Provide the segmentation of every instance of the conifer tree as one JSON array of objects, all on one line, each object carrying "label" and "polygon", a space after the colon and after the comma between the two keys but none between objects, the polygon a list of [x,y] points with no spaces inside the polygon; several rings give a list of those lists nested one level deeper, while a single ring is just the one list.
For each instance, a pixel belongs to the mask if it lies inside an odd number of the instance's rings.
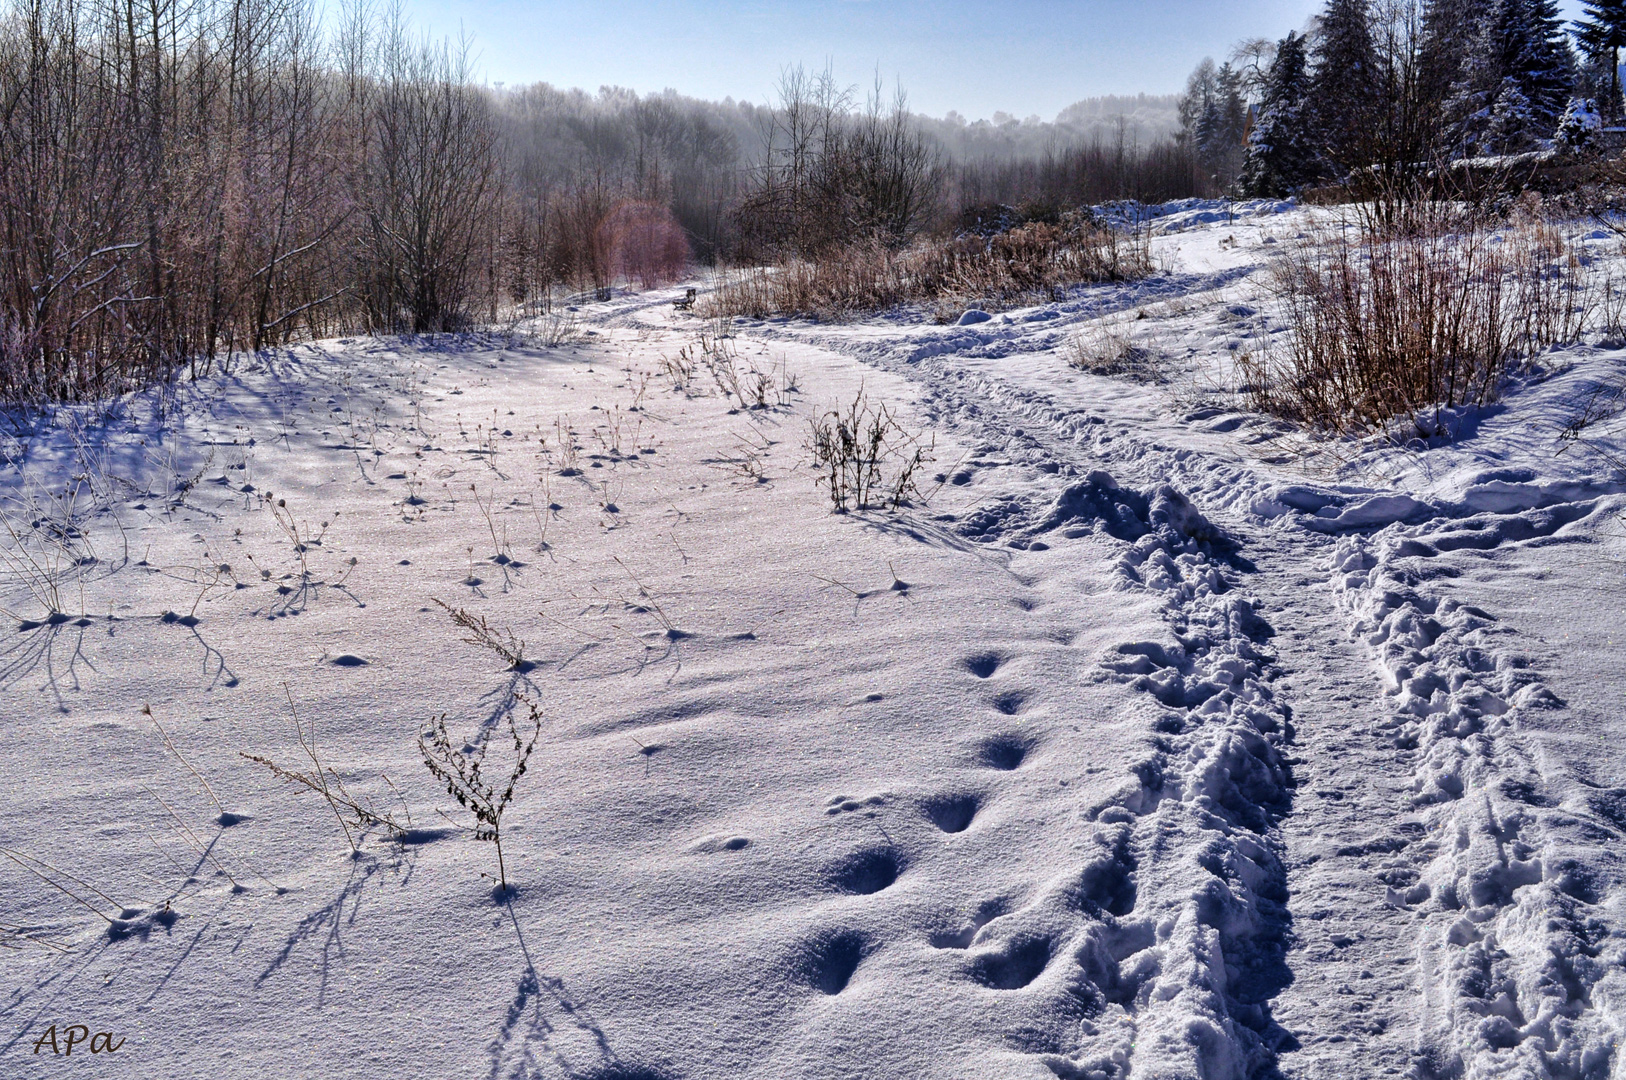
[{"label": "conifer tree", "polygon": [[1194,129],[1194,147],[1199,164],[1221,190],[1228,188],[1237,178],[1242,168],[1246,130],[1246,108],[1242,96],[1240,74],[1227,62],[1216,71]]},{"label": "conifer tree", "polygon": [[1621,90],[1619,78],[1619,50],[1626,46],[1626,0],[1589,0],[1584,6],[1584,17],[1577,21],[1577,38],[1583,52],[1595,67],[1607,71],[1607,82],[1596,88],[1604,118],[1612,122],[1621,117]]},{"label": "conifer tree", "polygon": [[1290,32],[1279,44],[1267,76],[1256,121],[1248,141],[1240,185],[1244,194],[1252,196],[1285,196],[1317,178],[1318,171],[1309,108],[1311,84],[1304,38]]},{"label": "conifer tree", "polygon": [[1368,142],[1379,103],[1377,67],[1369,21],[1367,0],[1328,0],[1314,54],[1311,96],[1317,140],[1327,161],[1342,173],[1370,163]]},{"label": "conifer tree", "polygon": [[1494,0],[1426,0],[1422,18],[1418,56],[1418,91],[1424,105],[1436,119],[1443,113],[1446,103],[1462,80],[1464,63],[1480,31],[1488,23]]},{"label": "conifer tree", "polygon": [[1204,58],[1189,76],[1186,89],[1177,104],[1180,127],[1176,137],[1178,142],[1190,149],[1193,153],[1199,153],[1204,115],[1209,113],[1217,92],[1216,78],[1217,70],[1211,58]]},{"label": "conifer tree", "polygon": [[1449,108],[1459,149],[1468,153],[1508,153],[1524,150],[1552,136],[1573,92],[1575,59],[1563,34],[1555,0],[1496,0],[1488,19],[1469,48]]}]

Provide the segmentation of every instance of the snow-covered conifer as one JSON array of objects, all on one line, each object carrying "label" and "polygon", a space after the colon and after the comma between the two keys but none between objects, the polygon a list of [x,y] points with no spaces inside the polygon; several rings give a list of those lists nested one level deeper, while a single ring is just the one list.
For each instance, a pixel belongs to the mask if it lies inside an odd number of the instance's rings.
[{"label": "snow-covered conifer", "polygon": [[1370,162],[1369,143],[1379,102],[1376,57],[1369,22],[1367,0],[1330,0],[1321,18],[1319,38],[1315,47],[1311,97],[1317,140],[1326,159],[1337,169],[1345,172]]},{"label": "snow-covered conifer", "polygon": [[1626,0],[1589,0],[1584,5],[1584,17],[1577,21],[1576,38],[1592,69],[1603,77],[1596,89],[1603,116],[1611,121],[1621,117],[1621,89],[1619,77],[1619,50],[1626,46]]},{"label": "snow-covered conifer", "polygon": [[1571,101],[1559,124],[1555,137],[1556,141],[1570,147],[1581,148],[1590,144],[1602,123],[1595,99],[1577,98]]},{"label": "snow-covered conifer", "polygon": [[1447,107],[1459,151],[1472,154],[1496,154],[1524,151],[1551,137],[1571,97],[1574,83],[1574,58],[1562,29],[1554,0],[1497,0],[1465,57],[1459,79]]},{"label": "snow-covered conifer", "polygon": [[1318,165],[1309,110],[1310,79],[1304,38],[1292,33],[1280,42],[1266,79],[1259,111],[1248,142],[1240,184],[1245,194],[1252,196],[1281,196],[1295,191],[1318,176]]}]

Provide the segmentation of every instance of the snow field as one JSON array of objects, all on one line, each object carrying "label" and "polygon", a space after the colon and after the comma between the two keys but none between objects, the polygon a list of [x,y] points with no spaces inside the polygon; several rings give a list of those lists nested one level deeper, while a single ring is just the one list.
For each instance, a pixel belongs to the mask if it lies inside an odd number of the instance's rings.
[{"label": "snow field", "polygon": [[[1231,576],[1278,632],[1255,677],[1280,700],[1292,779],[1279,787],[1290,806],[1261,825],[1268,853],[1285,865],[1284,911],[1271,928],[1287,953],[1274,982],[1260,977],[1262,1017],[1220,977],[1204,973],[1213,1007],[1186,1002],[1171,1014],[1194,1023],[1174,1039],[1140,1038],[1160,1030],[1155,1011],[1121,1025],[1136,1052],[1099,1055],[1088,1039],[1057,1073],[1121,1076],[1152,1062],[1155,1075],[1246,1076],[1278,1068],[1290,1075],[1615,1076],[1619,1069],[1620,877],[1611,810],[1622,764],[1612,742],[1587,744],[1581,770],[1566,702],[1550,694],[1523,632],[1468,601],[1436,597],[1420,562],[1463,551],[1493,559],[1503,574],[1532,574],[1552,544],[1607,548],[1619,527],[1618,424],[1572,455],[1557,437],[1595,388],[1613,384],[1621,359],[1604,344],[1545,358],[1534,376],[1510,388],[1511,403],[1466,418],[1455,445],[1333,448],[1305,473],[1274,423],[1235,411],[1224,390],[1229,357],[1253,335],[1274,333],[1268,291],[1251,278],[1293,223],[1273,228],[1191,231],[1162,242],[1175,274],[1124,289],[1087,290],[1080,298],[979,328],[983,340],[938,347],[932,328],[896,327],[890,336],[808,329],[804,335],[921,383],[926,411],[951,430],[993,434],[985,456],[1020,461],[1072,484],[1049,511],[1041,490],[1001,476],[961,527],[980,540],[1021,548],[1056,521],[1061,503],[1109,532],[1150,500],[1104,496],[1116,486],[1155,492],[1165,482],[1241,543]],[[1157,334],[1188,349],[1185,373],[1166,392],[1069,372],[1062,363],[1067,332],[1100,316],[1146,310],[1149,299],[1164,312]],[[1226,967],[1268,967],[1270,934],[1262,950],[1244,936],[1181,943],[1193,970],[1217,952]],[[1182,634],[1193,616],[1213,621],[1198,592],[1174,592],[1165,619]],[[1581,588],[1539,587],[1522,601],[1527,615],[1550,620],[1552,602],[1572,604]],[[1147,642],[1130,671],[1177,671],[1185,656],[1164,656]],[[1618,569],[1586,568],[1598,603],[1620,590]],[[1569,680],[1620,688],[1616,664],[1565,675]],[[1162,797],[1186,790],[1184,779],[1158,775],[1146,787]],[[1246,896],[1255,920],[1272,918],[1268,892]],[[1225,638],[1203,634],[1195,648],[1225,654]],[[1269,814],[1273,788],[1260,783],[1252,806]],[[1223,774],[1249,776],[1253,763],[1231,756]],[[1326,715],[1348,726],[1335,735],[1311,726]],[[1138,889],[1171,877],[1148,872],[1143,859]],[[1598,732],[1618,726],[1618,707],[1608,707]],[[1539,663],[1560,668],[1573,658],[1550,654]],[[1298,819],[1300,805],[1327,818]]]},{"label": "snow field", "polygon": [[[8,726],[0,843],[51,861],[130,906],[115,929],[8,862],[6,923],[73,948],[8,951],[5,1060],[29,1076],[59,1071],[29,1051],[43,1024],[84,1019],[132,1036],[97,1075],[239,1075],[252,1071],[591,1077],[1555,1077],[1621,1080],[1626,886],[1618,853],[1626,818],[1618,638],[1625,430],[1606,417],[1560,440],[1576,412],[1626,373],[1626,355],[1604,339],[1546,355],[1509,385],[1505,404],[1456,418],[1455,442],[1312,444],[1238,401],[1234,358],[1283,331],[1261,270],[1323,210],[1195,203],[1163,209],[1153,251],[1166,273],[963,326],[930,326],[905,312],[844,326],[736,320],[729,340],[741,363],[798,376],[787,405],[740,410],[699,373],[679,390],[666,363],[701,332],[659,292],[587,307],[585,342],[552,350],[499,341],[326,343],[97,420],[81,413],[10,449],[10,504],[73,528],[27,534],[75,618],[25,627],[0,659]],[[860,386],[936,441],[928,504],[897,514],[831,515],[806,466],[806,419]],[[514,896],[492,894],[493,852],[456,834],[412,740],[440,712],[466,737],[501,721],[518,691],[545,707],[546,734],[504,827]],[[408,844],[369,835],[353,858],[326,806],[277,786],[237,751],[295,762],[290,698],[349,787],[413,815]],[[1068,339],[1105,317],[1158,356],[1158,380],[1095,376],[1067,366]],[[436,599],[525,641],[522,671],[469,644]],[[218,808],[140,710],[145,702],[225,805]],[[19,609],[42,580],[13,561],[5,605]]]},{"label": "snow field", "polygon": [[[9,917],[75,950],[23,952],[8,972],[9,1059],[27,1076],[61,1068],[30,1050],[44,1025],[84,1016],[129,1038],[97,1075],[241,1075],[267,1068],[446,1075],[962,1075],[1040,1067],[1034,1054],[1071,1047],[1084,1011],[1075,952],[1096,948],[1094,923],[1133,902],[1130,864],[1077,833],[1077,805],[1107,801],[1141,738],[1126,691],[1096,679],[1092,658],[1155,611],[1137,602],[1081,610],[1070,598],[1115,588],[1107,561],[1036,573],[930,523],[828,513],[801,449],[808,409],[850,398],[861,377],[814,349],[783,349],[802,382],[796,409],[731,412],[715,394],[686,395],[643,375],[686,337],[611,331],[612,342],[559,354],[353,341],[291,355],[214,387],[181,390],[161,431],[139,406],[77,447],[55,433],[31,445],[23,483],[38,483],[92,445],[121,499],[82,521],[100,561],[80,568],[87,620],[22,630],[8,660],[9,776],[25,778],[4,809],[5,842],[91,883],[131,909],[119,933],[8,863]],[[547,733],[504,826],[513,900],[492,898],[493,852],[456,834],[412,740],[442,710],[461,737],[499,723],[517,691],[543,705]],[[320,751],[351,789],[413,818],[408,844],[370,835],[353,858],[325,804],[277,785],[239,750],[299,765],[290,708],[316,727]],[[467,643],[433,600],[472,611],[525,640],[529,670],[514,672]],[[238,822],[230,825],[140,710],[145,703]],[[558,417],[577,430],[576,476],[561,476]],[[179,448],[174,468],[153,469],[141,439]],[[740,445],[760,448],[765,483],[740,470]],[[863,385],[899,403],[901,383],[870,372]]]}]

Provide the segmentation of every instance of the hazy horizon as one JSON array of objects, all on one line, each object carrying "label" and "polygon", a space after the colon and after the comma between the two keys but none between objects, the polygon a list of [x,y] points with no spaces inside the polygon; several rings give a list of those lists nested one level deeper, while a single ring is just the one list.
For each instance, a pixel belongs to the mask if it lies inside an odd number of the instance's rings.
[{"label": "hazy horizon", "polygon": [[1302,26],[1321,5],[1313,0],[1198,3],[1191,0],[1156,0],[1140,5],[1022,0],[998,5],[970,0],[931,5],[917,0],[823,0],[814,4],[776,0],[687,0],[658,4],[645,0],[554,0],[532,5],[503,0],[405,0],[405,11],[418,26],[436,36],[469,36],[477,75],[490,83],[523,84],[542,82],[594,91],[603,86],[621,86],[646,94],[670,89],[695,98],[766,101],[783,68],[799,63],[812,69],[830,62],[841,82],[867,85],[876,73],[905,87],[912,110],[934,117],[956,112],[973,121],[1003,112],[1020,119],[1035,115],[1047,121],[1081,98],[1179,93],[1189,72],[1207,54],[1221,60],[1235,40],[1255,36],[1277,37]]},{"label": "hazy horizon", "polygon": [[[668,0],[542,0],[403,0],[404,9],[417,26],[436,37],[470,37],[477,76],[492,84],[546,83],[591,91],[614,85],[646,94],[670,89],[694,98],[767,101],[782,69],[797,64],[816,69],[830,62],[842,83],[867,85],[876,73],[903,84],[914,112],[939,117],[955,111],[970,120],[991,119],[997,112],[1049,121],[1072,103],[1092,97],[1178,94],[1192,68],[1206,55],[1222,61],[1237,40],[1261,36],[1275,39],[1306,26],[1325,0],[1216,0],[1154,0],[1132,5],[1091,0],[1016,0],[1000,4],[969,0],[930,4],[920,0]],[[1568,20],[1581,15],[1580,0],[1562,0],[1559,8]]]}]

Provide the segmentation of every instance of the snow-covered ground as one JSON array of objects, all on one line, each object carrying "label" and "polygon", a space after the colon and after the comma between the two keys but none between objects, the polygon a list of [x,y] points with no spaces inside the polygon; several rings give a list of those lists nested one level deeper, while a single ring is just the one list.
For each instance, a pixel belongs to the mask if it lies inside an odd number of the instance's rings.
[{"label": "snow-covered ground", "polygon": [[[266,357],[198,383],[56,414],[4,441],[4,635],[1,639],[0,1075],[129,1077],[351,1076],[641,1078],[786,1077],[1626,1077],[1626,727],[1618,613],[1626,596],[1626,428],[1608,418],[1559,440],[1596,391],[1626,382],[1626,353],[1593,343],[1543,355],[1496,408],[1462,418],[1455,443],[1309,445],[1232,394],[1232,357],[1279,331],[1261,269],[1312,213],[1284,203],[1168,207],[1154,222],[1158,276],[959,327],[893,316],[844,325],[737,321],[726,340],[659,291],[582,307],[583,336],[555,349],[518,339],[338,340]],[[934,445],[921,503],[901,511],[833,514],[808,462],[808,419],[861,390]],[[458,742],[525,718],[538,705],[543,733],[502,826],[510,892],[494,890],[495,852],[424,767],[417,738],[440,715]],[[305,769],[295,715],[346,788],[412,827],[403,842],[374,827],[352,846],[325,801],[282,784],[244,753]],[[1106,315],[1163,359],[1158,383],[1086,374],[1067,365],[1065,342]],[[741,409],[704,370],[681,374],[703,337],[767,379],[768,406]],[[470,641],[448,607],[526,643],[520,671]]]}]

